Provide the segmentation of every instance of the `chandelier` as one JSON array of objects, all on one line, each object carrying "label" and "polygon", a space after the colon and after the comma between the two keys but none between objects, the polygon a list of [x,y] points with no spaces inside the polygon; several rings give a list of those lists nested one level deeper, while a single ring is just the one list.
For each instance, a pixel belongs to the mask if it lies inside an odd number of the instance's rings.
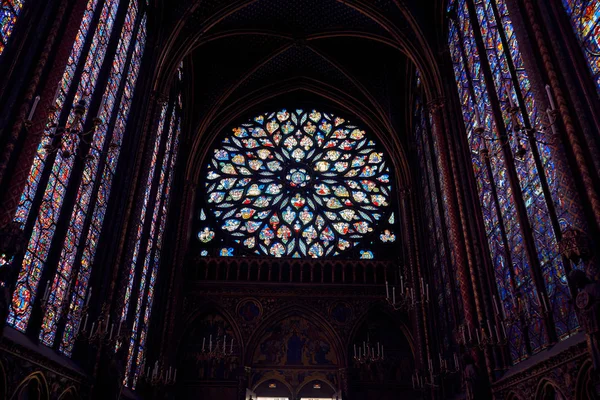
[{"label": "chandelier", "polygon": [[222,339],[222,345],[218,336],[213,344],[213,336],[210,334],[208,344],[208,352],[206,346],[206,339],[204,336],[202,343],[202,354],[209,359],[215,359],[217,360],[225,358],[233,354],[233,348],[234,340],[232,336],[229,346],[227,344],[227,337],[225,334]]},{"label": "chandelier", "polygon": [[353,360],[358,364],[370,364],[382,361],[384,360],[384,347],[378,341],[375,346],[371,345],[368,334],[367,336],[367,340],[362,342],[362,346],[354,344],[354,355]]},{"label": "chandelier", "polygon": [[409,311],[415,308],[418,304],[425,303],[429,303],[429,284],[424,283],[423,277],[421,280],[421,301],[417,300],[417,295],[414,288],[407,287],[404,282],[404,278],[402,273],[400,273],[400,279],[399,294],[396,293],[396,287],[392,285],[391,288],[391,297],[390,294],[390,286],[387,280],[386,283],[386,300],[391,307],[395,310],[402,310]]}]

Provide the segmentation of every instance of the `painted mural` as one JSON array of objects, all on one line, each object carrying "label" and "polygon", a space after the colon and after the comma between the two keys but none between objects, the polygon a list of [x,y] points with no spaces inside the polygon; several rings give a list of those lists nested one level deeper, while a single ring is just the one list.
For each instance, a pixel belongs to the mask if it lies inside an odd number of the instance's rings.
[{"label": "painted mural", "polygon": [[335,355],[330,342],[320,328],[302,317],[289,317],[268,327],[254,353],[254,366],[272,365],[279,366],[323,366],[336,364]]}]

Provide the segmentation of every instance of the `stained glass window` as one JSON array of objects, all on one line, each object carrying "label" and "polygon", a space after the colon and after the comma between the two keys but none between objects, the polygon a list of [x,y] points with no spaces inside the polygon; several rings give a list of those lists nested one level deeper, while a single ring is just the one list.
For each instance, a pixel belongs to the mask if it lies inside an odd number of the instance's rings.
[{"label": "stained glass window", "polygon": [[591,70],[593,78],[595,81],[598,92],[600,93],[600,3],[596,0],[562,0],[563,5],[569,16],[573,27],[583,51],[586,60]]},{"label": "stained glass window", "polygon": [[[559,194],[563,188],[556,170],[553,149],[549,146],[541,125],[541,118],[521,56],[511,20],[504,0],[474,0],[474,14],[470,15],[466,0],[450,1],[449,42],[477,185],[501,304],[508,318],[513,320],[518,315],[527,315],[524,324],[507,325],[512,359],[516,362],[547,346],[550,333],[546,330],[551,328],[560,339],[569,336],[577,326],[574,310],[570,304],[564,264],[559,252],[556,238],[560,228],[572,224],[572,217]],[[554,326],[549,327],[544,324],[542,316],[547,309],[554,317]],[[526,244],[525,229],[531,229],[533,243]],[[492,98],[498,98],[499,110],[492,108]],[[543,282],[535,282],[537,270],[543,275]],[[519,215],[518,201],[526,211],[526,215]],[[483,42],[484,55],[478,46],[477,37]],[[495,112],[502,115],[501,121],[494,118]],[[500,132],[506,132],[508,137],[503,137]],[[486,69],[492,73],[486,77]]]},{"label": "stained glass window", "polygon": [[5,0],[0,6],[0,55],[2,55],[13,32],[15,25],[24,5],[25,1],[21,0]]},{"label": "stained glass window", "polygon": [[[390,218],[391,187],[390,172],[386,157],[371,137],[358,126],[342,117],[315,110],[282,110],[261,114],[233,128],[215,149],[207,167],[205,187],[206,203],[222,232],[245,253],[279,257],[308,257],[317,258],[337,255],[362,245],[375,235],[380,225]],[[389,243],[394,243],[395,235],[390,228],[372,239]],[[218,252],[222,256],[238,255],[236,250],[225,247]],[[369,249],[360,254],[365,258],[373,258],[373,252]],[[210,230],[201,232],[201,240],[210,238]]]},{"label": "stained glass window", "polygon": [[[145,363],[145,353],[149,322],[153,303],[155,286],[158,273],[169,204],[180,139],[182,110],[181,91],[183,75],[181,64],[177,76],[176,93],[162,107],[159,119],[158,128],[154,141],[144,194],[141,200],[142,206],[131,263],[128,273],[127,284],[120,321],[126,321],[131,307],[134,307],[132,336],[126,345],[128,352],[124,384],[135,389]],[[142,236],[144,229],[148,229],[148,239],[144,242]],[[132,294],[135,289],[140,294],[132,303]],[[139,286],[134,288],[135,277],[139,277]]]},{"label": "stained glass window", "polygon": [[[83,300],[88,289],[88,282],[100,234],[123,137],[136,84],[146,39],[146,17],[140,11],[137,1],[123,2],[127,6],[124,23],[116,27],[116,16],[120,6],[120,0],[106,0],[100,9],[98,0],[89,0],[61,81],[55,95],[56,111],[51,111],[50,120],[36,154],[29,178],[14,219],[27,231],[32,224],[30,238],[24,255],[7,323],[22,331],[27,328],[38,286],[46,268],[50,252],[56,245],[61,254],[54,274],[45,273],[50,279],[46,282],[47,300],[40,333],[40,341],[49,346],[54,345],[59,325],[64,329],[59,349],[67,355],[71,354],[75,336],[79,328]],[[74,126],[77,118],[74,107],[81,99],[89,106],[94,98],[102,99],[94,115],[100,122],[87,142],[80,141],[73,135],[64,135],[58,144],[51,136],[57,125],[66,124],[67,128]],[[119,39],[114,57],[106,59],[110,36],[118,33]],[[63,203],[71,192],[76,195],[72,212],[63,212]],[[86,109],[81,119],[82,126],[91,126],[92,119]],[[98,80],[103,70],[108,71],[108,82],[100,86]],[[61,218],[65,218],[67,229],[64,233],[56,229]],[[83,170],[81,178],[71,176],[78,163]]]}]

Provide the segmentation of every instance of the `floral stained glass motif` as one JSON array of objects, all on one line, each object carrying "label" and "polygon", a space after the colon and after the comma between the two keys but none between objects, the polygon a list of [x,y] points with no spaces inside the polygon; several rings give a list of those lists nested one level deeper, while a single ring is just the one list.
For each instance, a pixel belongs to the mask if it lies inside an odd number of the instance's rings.
[{"label": "floral stained glass motif", "polygon": [[587,62],[591,70],[598,92],[600,93],[600,3],[596,0],[562,0],[563,5],[570,18],[572,25],[582,49]]},{"label": "floral stained glass motif", "polygon": [[246,249],[257,254],[278,257],[318,257],[334,256],[357,245],[372,232],[382,218],[388,218],[391,188],[389,168],[384,155],[366,133],[357,126],[338,116],[314,110],[284,110],[262,114],[235,128],[216,148],[208,166],[205,188],[207,201],[223,231]]},{"label": "floral stained glass motif", "polygon": [[[77,151],[78,141],[72,138],[64,138],[61,150],[57,152],[49,179],[42,199],[42,203],[25,254],[11,305],[8,322],[18,330],[24,331],[31,313],[31,306],[50,248],[75,160],[73,154]],[[103,6],[99,22],[92,40],[95,44],[87,55],[84,66],[87,73],[83,75],[78,85],[74,102],[91,95],[94,91],[99,73],[107,51],[109,38],[113,29],[119,0],[107,0]],[[43,140],[32,169],[30,180],[22,196],[22,204],[17,211],[16,220],[24,224],[23,217],[29,213],[30,201],[35,193],[29,193],[39,185],[38,167],[43,167],[46,156]],[[87,32],[91,16],[86,12],[78,33]],[[63,83],[72,81],[70,61],[63,77]],[[54,287],[50,296],[56,296],[55,290],[59,290],[62,297],[67,286]],[[67,126],[74,123],[75,113],[72,109],[68,119]],[[95,1],[91,0],[86,11],[95,9]],[[75,48],[82,43],[76,42],[72,54],[80,55]],[[59,89],[59,101],[64,92]],[[81,119],[86,121],[86,114]],[[80,40],[79,33],[76,40]],[[34,184],[29,186],[32,180]]]},{"label": "floral stained glass motif", "polygon": [[4,0],[0,6],[0,56],[4,51],[9,39],[13,32],[15,25],[24,5],[25,1],[21,0]]}]

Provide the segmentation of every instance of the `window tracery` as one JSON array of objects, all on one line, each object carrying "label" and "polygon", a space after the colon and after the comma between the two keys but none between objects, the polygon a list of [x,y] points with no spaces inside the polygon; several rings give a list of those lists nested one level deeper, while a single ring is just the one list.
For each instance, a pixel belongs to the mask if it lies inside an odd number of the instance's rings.
[{"label": "window tracery", "polygon": [[[366,132],[344,118],[326,112],[283,109],[277,112],[264,113],[234,128],[215,149],[208,164],[205,184],[206,208],[214,219],[214,226],[206,225],[206,214],[202,208],[198,239],[204,244],[209,244],[217,235],[213,227],[220,227],[224,237],[237,247],[219,247],[218,255],[227,257],[254,253],[263,256],[303,258],[316,258],[336,256],[363,245],[369,240],[391,245],[396,239],[393,228],[395,221],[391,215],[392,191],[389,164],[384,154]],[[370,248],[360,250],[360,257],[367,259],[376,257]]]}]

